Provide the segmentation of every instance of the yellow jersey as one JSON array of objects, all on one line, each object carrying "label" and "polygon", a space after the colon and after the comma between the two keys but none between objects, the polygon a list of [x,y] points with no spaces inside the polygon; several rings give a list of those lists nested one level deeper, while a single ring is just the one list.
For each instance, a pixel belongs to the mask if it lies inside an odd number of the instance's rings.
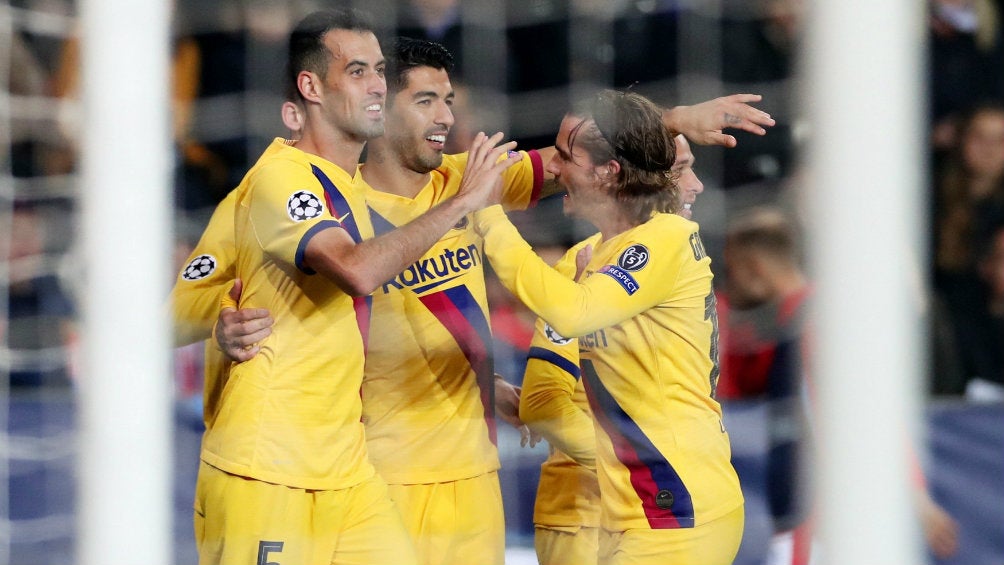
[{"label": "yellow jersey", "polygon": [[[455,481],[499,469],[494,412],[494,378],[491,337],[481,242],[468,216],[452,228],[425,255],[374,292],[363,390],[363,414],[370,458],[380,475],[390,484],[414,484]],[[376,190],[360,178],[366,175],[356,175],[378,235],[410,221],[457,193],[468,156],[464,154],[445,155],[442,165],[431,172],[430,182],[412,199]],[[537,151],[523,152],[523,160],[504,172],[503,204],[519,210],[533,205],[539,197],[543,179],[543,167]]]},{"label": "yellow jersey", "polygon": [[247,362],[233,365],[221,396],[215,422],[204,434],[202,458],[209,464],[232,474],[303,489],[341,489],[360,483],[375,473],[367,458],[361,415],[360,389],[363,375],[365,311],[357,319],[356,302],[333,282],[311,271],[303,263],[305,247],[313,235],[325,229],[344,229],[358,242],[374,236],[368,213],[351,175],[328,161],[285,144],[279,138],[251,169],[237,189],[234,231],[237,254],[235,275],[245,282],[240,304],[269,309],[275,321],[270,337],[262,343],[260,353]]},{"label": "yellow jersey", "polygon": [[696,527],[730,513],[744,503],[737,476],[731,464],[729,440],[714,393],[718,375],[717,326],[710,260],[702,246],[697,224],[672,214],[656,214],[647,222],[604,241],[598,233],[579,245],[593,245],[593,254],[579,284],[551,268],[536,256],[497,206],[477,214],[477,229],[484,236],[486,253],[503,284],[546,321],[560,337],[578,337],[581,377],[594,418],[603,528],[613,531]]}]

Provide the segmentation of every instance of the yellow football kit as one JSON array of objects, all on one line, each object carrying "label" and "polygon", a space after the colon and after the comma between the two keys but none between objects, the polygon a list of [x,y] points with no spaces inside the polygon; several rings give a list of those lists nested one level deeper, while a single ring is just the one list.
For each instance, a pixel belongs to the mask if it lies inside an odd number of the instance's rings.
[{"label": "yellow football kit", "polygon": [[[542,434],[549,444],[549,455],[541,468],[534,509],[535,547],[540,565],[590,565],[596,563],[598,548],[597,534],[600,518],[599,488],[595,466],[595,434],[587,401],[580,377],[578,339],[562,337],[542,320],[538,318],[527,360],[520,402],[520,416],[533,430]],[[570,278],[574,276],[576,248],[555,265],[555,269]]]},{"label": "yellow football kit", "polygon": [[[234,235],[234,218],[237,189],[229,193],[217,206],[196,246],[186,261],[171,291],[170,302],[172,308],[175,332],[175,344],[180,345],[209,339],[220,310],[220,302],[226,295],[236,275],[236,245]],[[211,427],[218,409],[219,399],[229,373],[230,362],[213,342],[207,341],[205,345],[203,395],[203,415],[206,428]],[[271,143],[261,157],[269,156],[292,142],[283,139],[283,143]]]},{"label": "yellow football kit", "polygon": [[[603,529],[609,531],[698,529],[742,508],[743,498],[730,459],[730,445],[714,393],[718,374],[717,325],[710,264],[695,223],[675,215],[657,214],[647,222],[604,241],[598,233],[584,242],[594,248],[580,285],[547,266],[526,244],[498,206],[478,213],[476,226],[485,239],[485,251],[501,281],[561,336],[579,338],[581,378],[594,416]],[[742,530],[741,520],[726,530],[732,534],[719,541],[737,549]],[[653,537],[677,545],[688,533]]]},{"label": "yellow football kit", "polygon": [[[374,292],[363,390],[363,416],[371,462],[391,487],[418,548],[420,563],[500,563],[504,557],[504,522],[501,503],[491,504],[498,492],[492,344],[480,238],[469,219],[465,218],[439,240],[424,256]],[[357,178],[369,207],[374,229],[378,235],[408,222],[458,193],[467,158],[466,154],[444,156],[443,164],[431,172],[430,182],[412,199],[374,189],[365,183],[365,164]],[[544,170],[537,152],[522,152],[523,159],[504,173],[503,201],[512,209],[528,208],[539,199]],[[455,516],[455,521],[431,520],[430,516]],[[462,490],[472,496],[458,496],[451,490]],[[462,481],[451,487],[442,483]]]},{"label": "yellow football kit", "polygon": [[[265,561],[286,562],[285,554],[305,563],[340,563],[389,545],[406,564],[415,558],[406,533],[366,455],[360,394],[363,373],[364,335],[368,322],[367,301],[355,301],[329,280],[312,272],[302,261],[309,238],[325,229],[344,229],[357,243],[374,235],[365,204],[348,173],[333,164],[276,140],[237,188],[234,228],[237,276],[245,282],[240,304],[269,309],[275,321],[270,337],[261,343],[261,352],[249,361],[233,365],[220,397],[218,414],[204,435],[197,501],[197,526],[201,527],[200,559],[205,562],[258,562],[264,549],[273,555]],[[310,535],[313,520],[324,520],[332,512],[361,519],[336,522],[334,553],[327,555],[328,539]],[[283,508],[299,508],[296,526],[284,525],[279,517]],[[241,495],[246,485],[254,496]],[[245,542],[256,538],[263,546]]]}]

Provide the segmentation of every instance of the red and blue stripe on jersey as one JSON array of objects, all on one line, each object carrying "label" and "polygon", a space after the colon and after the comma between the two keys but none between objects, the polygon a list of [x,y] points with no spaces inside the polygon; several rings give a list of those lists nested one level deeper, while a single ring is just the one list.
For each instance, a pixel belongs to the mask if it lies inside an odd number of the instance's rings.
[{"label": "red and blue stripe on jersey", "polygon": [[[344,229],[357,244],[362,242],[363,238],[359,229],[348,202],[343,194],[318,166],[311,164],[312,171],[324,190],[326,205],[330,215],[335,219],[319,222],[308,231],[301,240],[296,253],[295,262],[305,273],[314,274],[314,270],[303,267],[303,259],[307,243],[318,232],[336,225]],[[353,304],[359,329],[363,339],[364,351],[367,347],[369,334],[372,306],[372,296],[353,297]]]},{"label": "red and blue stripe on jersey", "polygon": [[[693,502],[689,491],[681,478],[670,463],[650,440],[642,429],[620,405],[601,381],[592,362],[584,358],[581,362],[584,388],[596,421],[611,441],[617,458],[628,470],[632,487],[641,501],[643,510],[651,529],[693,528],[695,524]],[[657,498],[669,499],[663,495],[668,492],[672,496],[668,509],[657,504]]]},{"label": "red and blue stripe on jersey", "polygon": [[[435,287],[451,282],[455,277],[437,280],[427,285],[410,289],[450,333],[456,341],[475,373],[486,424],[492,445],[497,445],[497,431],[494,413],[494,366],[491,331],[489,322],[474,296],[466,286],[461,285],[422,295]],[[379,235],[395,229],[395,225],[371,208],[369,210],[375,233]]]}]

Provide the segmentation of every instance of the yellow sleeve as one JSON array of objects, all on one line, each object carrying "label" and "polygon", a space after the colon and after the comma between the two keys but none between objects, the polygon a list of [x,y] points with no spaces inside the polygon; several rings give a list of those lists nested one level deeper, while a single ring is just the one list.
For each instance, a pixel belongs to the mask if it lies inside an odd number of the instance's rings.
[{"label": "yellow sleeve", "polygon": [[[485,240],[485,253],[502,284],[536,314],[545,319],[561,336],[578,337],[629,319],[666,300],[679,274],[681,246],[671,251],[675,257],[649,263],[644,270],[632,273],[620,266],[611,264],[599,266],[582,282],[576,282],[554,270],[535,254],[506,216],[500,205],[494,205],[475,214],[476,228]],[[656,233],[660,237],[652,239],[679,239]],[[660,245],[659,241],[650,241],[649,246]],[[632,246],[626,245],[625,252]]]},{"label": "yellow sleeve", "polygon": [[596,454],[595,435],[591,416],[574,401],[577,387],[582,397],[579,375],[578,358],[578,343],[576,339],[564,339],[555,333],[542,319],[538,319],[536,332],[528,354],[526,371],[524,375],[520,400],[520,419],[531,429],[540,434],[555,448],[567,455],[578,463],[595,469]]},{"label": "yellow sleeve", "polygon": [[175,345],[180,346],[209,338],[219,315],[221,300],[228,292],[236,275],[235,258],[234,217],[236,194],[232,191],[217,207],[199,241],[176,279],[170,295],[170,302],[174,324]]},{"label": "yellow sleeve", "polygon": [[[536,206],[543,195],[545,173],[544,169],[545,165],[539,152],[532,149],[528,151],[518,151],[521,157],[520,161],[502,172],[503,185],[501,203],[506,210],[524,210]],[[461,175],[466,169],[469,153],[464,153],[448,155],[452,167]],[[499,160],[506,159],[504,154]]]}]

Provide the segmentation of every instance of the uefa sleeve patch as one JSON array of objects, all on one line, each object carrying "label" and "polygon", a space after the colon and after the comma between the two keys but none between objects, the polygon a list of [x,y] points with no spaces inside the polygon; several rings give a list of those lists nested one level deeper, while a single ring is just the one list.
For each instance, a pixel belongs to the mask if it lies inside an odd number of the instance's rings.
[{"label": "uefa sleeve patch", "polygon": [[635,244],[624,250],[618,259],[618,266],[626,271],[637,271],[646,266],[649,260],[649,250],[643,245],[639,244]]},{"label": "uefa sleeve patch", "polygon": [[640,285],[629,272],[615,265],[606,265],[596,272],[609,276],[618,282],[624,288],[628,295],[632,295],[640,289]]},{"label": "uefa sleeve patch", "polygon": [[196,257],[184,268],[181,274],[182,279],[188,281],[194,281],[206,278],[215,272],[217,265],[217,261],[212,255],[204,254]]},{"label": "uefa sleeve patch", "polygon": [[324,211],[323,201],[310,191],[298,191],[291,196],[287,202],[287,212],[290,218],[295,222],[300,222],[315,218],[321,215]]},{"label": "uefa sleeve patch", "polygon": [[565,345],[571,342],[573,340],[570,338],[566,338],[562,336],[552,328],[549,324],[545,323],[544,327],[544,331],[545,335],[552,344],[559,345]]}]

